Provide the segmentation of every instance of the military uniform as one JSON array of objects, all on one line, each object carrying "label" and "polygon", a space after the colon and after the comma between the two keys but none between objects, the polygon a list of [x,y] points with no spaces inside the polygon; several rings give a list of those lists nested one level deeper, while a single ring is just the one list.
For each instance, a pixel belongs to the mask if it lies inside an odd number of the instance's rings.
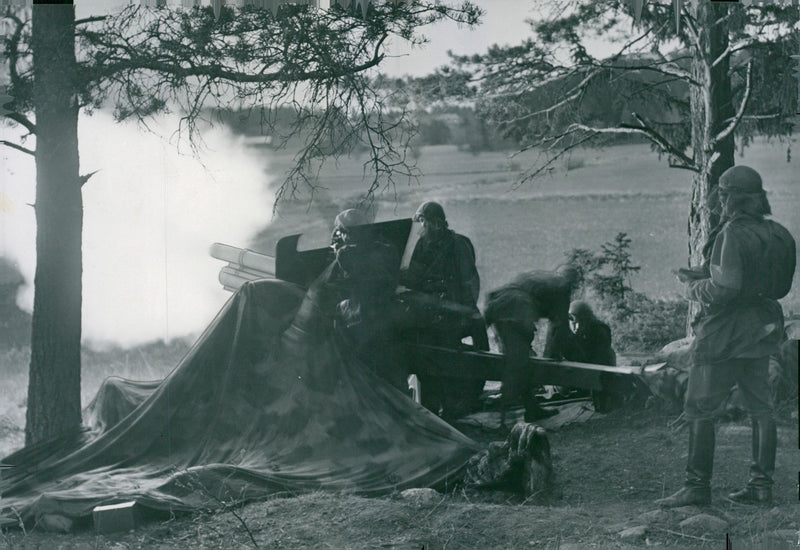
[{"label": "military uniform", "polygon": [[710,503],[715,439],[714,419],[722,410],[734,382],[739,387],[745,407],[751,416],[753,427],[753,457],[748,485],[742,490],[730,494],[729,498],[742,502],[770,502],[777,440],[768,370],[769,356],[778,352],[783,333],[783,314],[780,304],[769,296],[772,271],[781,268],[764,261],[764,251],[771,239],[770,222],[762,217],[770,212],[758,172],[745,166],[735,166],[721,175],[719,187],[724,214],[728,219],[714,238],[706,266],[696,271],[684,270],[681,280],[686,282],[685,294],[688,299],[700,303],[701,307],[692,325],[695,336],[691,349],[691,364],[684,408],[690,426],[689,447],[684,488],[658,503],[668,507]]},{"label": "military uniform", "polygon": [[686,289],[686,298],[701,303],[701,309],[693,324],[695,339],[691,350],[692,360],[686,403],[686,414],[689,419],[711,418],[722,406],[734,382],[738,383],[750,415],[771,417],[772,409],[767,372],[769,356],[778,352],[783,333],[783,315],[780,303],[763,295],[761,285],[765,278],[760,271],[766,267],[753,260],[759,257],[769,237],[765,222],[740,213],[725,224],[715,240],[711,255],[709,277],[688,283]]},{"label": "military uniform", "polygon": [[[470,239],[447,228],[443,208],[435,202],[426,202],[418,209],[415,219],[422,217],[437,221],[441,228],[432,235],[424,236],[416,244],[407,269],[401,271],[400,284],[408,289],[422,293],[429,299],[428,306],[414,307],[412,327],[405,336],[421,343],[456,348],[460,346],[463,337],[470,335],[477,349],[488,350],[488,340],[485,327],[477,305],[480,289],[480,279],[476,266],[475,251]],[[422,390],[421,403],[437,414],[441,408],[443,415],[457,417],[474,408],[485,381],[426,375],[419,375]]]},{"label": "military uniform", "polygon": [[385,380],[401,391],[407,391],[407,376],[406,369],[399,357],[398,345],[391,324],[392,299],[398,283],[399,253],[395,247],[372,236],[366,219],[355,210],[347,210],[338,216],[335,222],[334,237],[338,231],[348,233],[350,238],[344,243],[334,243],[335,259],[314,284],[326,286],[326,291],[320,293],[319,303],[322,310],[331,314],[340,331],[349,341],[354,351],[364,364]]}]

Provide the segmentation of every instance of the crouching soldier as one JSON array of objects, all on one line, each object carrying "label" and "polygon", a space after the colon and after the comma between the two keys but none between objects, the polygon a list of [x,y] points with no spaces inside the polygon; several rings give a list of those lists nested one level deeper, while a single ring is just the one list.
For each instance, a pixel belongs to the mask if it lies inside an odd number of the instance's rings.
[{"label": "crouching soldier", "polygon": [[[569,309],[569,325],[572,336],[570,344],[564,351],[564,358],[568,360],[599,365],[616,366],[616,354],[612,347],[612,336],[610,327],[598,318],[588,303],[579,300],[571,303]],[[591,394],[595,410],[599,412],[607,412],[622,404],[626,394],[604,390],[593,390]],[[625,387],[624,379],[617,375],[606,373],[601,378],[604,382],[617,382],[617,386]],[[630,392],[633,393],[634,387],[630,385]]]},{"label": "crouching soldier", "polygon": [[525,421],[530,422],[551,416],[558,412],[542,408],[533,392],[533,387],[527,366],[539,319],[546,318],[549,322],[544,355],[551,358],[562,358],[569,345],[569,333],[568,315],[571,296],[578,280],[578,273],[572,266],[565,266],[557,271],[534,271],[521,274],[511,282],[489,293],[485,315],[486,323],[493,326],[501,342],[505,363],[502,377],[501,428],[505,426],[505,414],[509,406],[521,398],[525,407]]}]

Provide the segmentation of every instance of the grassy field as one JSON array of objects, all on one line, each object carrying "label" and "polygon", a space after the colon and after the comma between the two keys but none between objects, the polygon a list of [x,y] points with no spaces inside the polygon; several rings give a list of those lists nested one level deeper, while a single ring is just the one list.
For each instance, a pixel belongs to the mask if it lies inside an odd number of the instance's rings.
[{"label": "grassy field", "polygon": [[[510,159],[503,153],[484,153],[473,155],[448,146],[424,147],[418,162],[423,176],[417,181],[398,184],[394,191],[381,194],[376,202],[378,220],[409,217],[423,200],[436,199],[444,205],[451,228],[472,238],[477,252],[477,263],[484,292],[506,282],[516,274],[528,270],[553,268],[564,260],[564,254],[574,248],[598,249],[603,243],[613,240],[617,233],[626,232],[632,240],[633,261],[642,268],[632,281],[634,289],[654,297],[676,296],[681,289],[669,270],[686,265],[688,256],[687,223],[691,193],[691,173],[671,168],[644,145],[626,145],[577,151],[550,174],[531,183],[515,186],[520,170],[536,160],[533,154]],[[313,204],[302,199],[284,206],[279,217],[254,240],[251,246],[270,254],[278,237],[288,234],[309,232],[308,247],[325,245],[334,215],[355,202],[363,188],[361,158],[342,159],[337,166],[324,172]],[[776,219],[788,227],[794,235],[800,235],[800,181],[797,161],[787,163],[787,145],[761,141],[748,148],[736,163],[751,165],[762,173]],[[800,312],[800,291],[796,287],[783,302],[786,313]],[[286,157],[274,157],[270,162],[275,168],[286,167]]]}]

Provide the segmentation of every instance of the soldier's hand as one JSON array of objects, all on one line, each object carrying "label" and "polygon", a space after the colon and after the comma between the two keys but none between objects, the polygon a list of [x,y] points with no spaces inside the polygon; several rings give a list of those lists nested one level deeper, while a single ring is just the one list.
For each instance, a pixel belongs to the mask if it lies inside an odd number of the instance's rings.
[{"label": "soldier's hand", "polygon": [[694,267],[692,268],[681,268],[672,271],[681,283],[686,283],[697,280],[708,278],[708,275],[703,267]]}]

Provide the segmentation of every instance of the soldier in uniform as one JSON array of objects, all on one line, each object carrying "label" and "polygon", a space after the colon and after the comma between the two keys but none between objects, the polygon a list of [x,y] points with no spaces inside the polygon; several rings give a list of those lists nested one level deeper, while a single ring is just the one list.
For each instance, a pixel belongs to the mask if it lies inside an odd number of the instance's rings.
[{"label": "soldier in uniform", "polygon": [[732,500],[747,503],[770,502],[776,453],[777,436],[768,373],[769,356],[778,352],[783,332],[783,313],[773,290],[774,275],[785,271],[783,263],[794,262],[794,240],[788,236],[791,246],[786,261],[770,261],[763,253],[776,245],[775,240],[781,231],[788,235],[780,225],[765,218],[771,211],[759,174],[747,166],[735,166],[725,171],[719,179],[719,194],[722,211],[721,227],[710,244],[710,257],[702,267],[677,270],[678,279],[685,284],[685,294],[688,299],[700,303],[701,308],[693,323],[695,337],[691,350],[691,364],[684,408],[690,430],[685,484],[681,490],[656,502],[663,507],[710,504],[715,437],[714,419],[723,408],[733,383],[738,385],[744,404],[752,419],[753,433],[753,457],[749,481],[744,488],[729,495]]},{"label": "soldier in uniform", "polygon": [[546,338],[544,354],[547,358],[562,359],[570,344],[570,333],[568,317],[571,296],[578,282],[578,272],[572,265],[565,265],[554,271],[533,271],[520,274],[509,283],[488,293],[485,314],[486,323],[493,327],[501,342],[504,359],[502,382],[501,428],[505,428],[505,416],[509,407],[521,399],[525,409],[525,422],[532,422],[555,415],[557,411],[543,408],[534,394],[532,381],[527,365],[539,321],[545,317],[549,322]]},{"label": "soldier in uniform", "polygon": [[612,366],[616,364],[616,355],[612,348],[612,342],[611,331],[608,325],[597,318],[588,303],[579,300],[571,303],[569,309],[569,324],[573,337],[571,341],[572,345],[564,353],[565,359],[572,361]]},{"label": "soldier in uniform", "polygon": [[[422,231],[407,268],[400,272],[400,285],[422,294],[427,306],[415,307],[417,327],[413,330],[419,343],[455,348],[460,346],[463,337],[470,335],[477,349],[488,350],[488,340],[484,323],[476,304],[480,290],[480,278],[476,268],[475,251],[470,239],[449,229],[444,210],[438,202],[428,201],[420,205],[413,218],[415,222],[422,224]],[[483,380],[460,380],[455,378],[420,375],[422,404],[434,412],[454,417],[464,413],[475,404],[484,384]]]},{"label": "soldier in uniform", "polygon": [[335,254],[335,260],[323,278],[332,290],[330,296],[338,303],[332,304],[329,310],[334,312],[335,322],[341,326],[354,348],[355,352],[366,365],[396,388],[405,392],[407,388],[407,373],[396,348],[399,344],[393,336],[390,310],[398,279],[399,253],[394,246],[379,239],[373,234],[369,220],[361,210],[349,209],[337,214],[331,238],[331,246]]},{"label": "soldier in uniform", "polygon": [[[571,302],[569,309],[569,325],[572,335],[570,342],[570,346],[565,349],[564,356],[566,360],[601,365],[616,366],[616,355],[612,347],[612,335],[610,327],[605,323],[597,318],[589,304],[580,300]],[[624,394],[600,390],[592,390],[591,395],[595,410],[606,413],[624,402]],[[607,380],[615,376],[619,379],[619,375],[607,375],[603,375]]]}]

